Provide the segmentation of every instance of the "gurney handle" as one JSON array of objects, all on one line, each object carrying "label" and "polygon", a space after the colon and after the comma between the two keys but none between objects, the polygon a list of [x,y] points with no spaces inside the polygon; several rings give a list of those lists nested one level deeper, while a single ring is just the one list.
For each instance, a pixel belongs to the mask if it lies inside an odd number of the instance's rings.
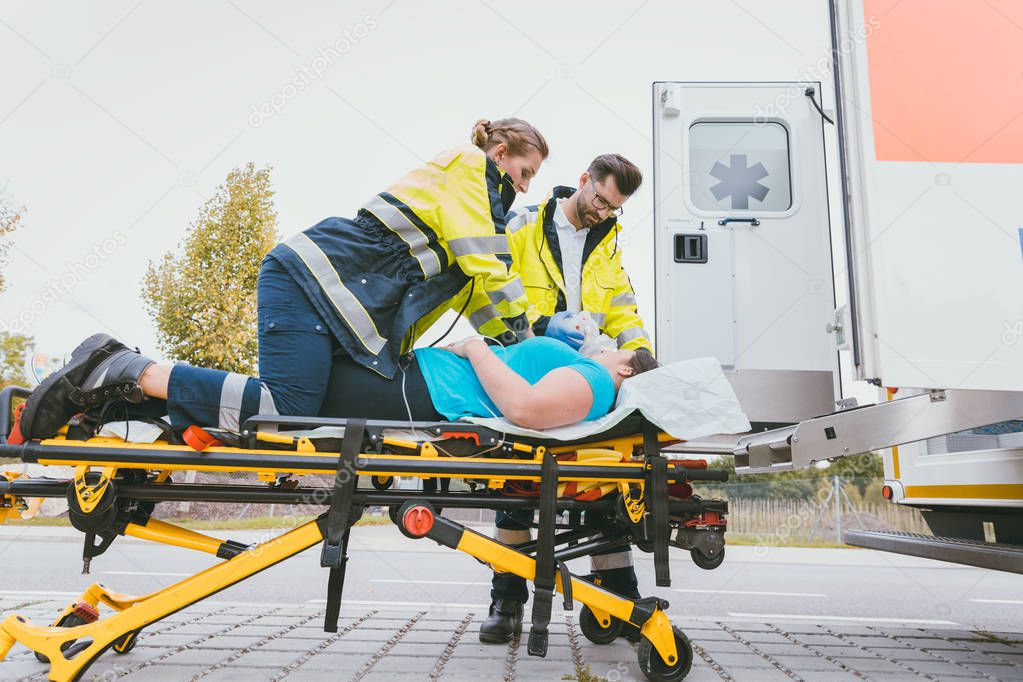
[{"label": "gurney handle", "polygon": [[11,431],[12,426],[13,408],[14,399],[19,398],[25,399],[31,394],[31,390],[22,387],[14,386],[9,386],[0,391],[0,442],[5,442]]}]

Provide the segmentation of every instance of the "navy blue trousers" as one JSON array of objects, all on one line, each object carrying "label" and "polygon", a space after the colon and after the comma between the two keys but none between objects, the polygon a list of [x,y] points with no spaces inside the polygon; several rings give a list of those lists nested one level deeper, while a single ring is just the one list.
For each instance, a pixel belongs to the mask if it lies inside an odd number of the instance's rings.
[{"label": "navy blue trousers", "polygon": [[256,414],[317,415],[324,400],[331,372],[333,352],[339,345],[304,293],[288,272],[273,258],[264,259],[259,275],[257,289],[258,347],[259,379],[220,370],[178,364],[172,369],[168,389],[168,413],[173,427],[183,429],[190,425],[215,426],[234,431],[249,417]]},{"label": "navy blue trousers", "polygon": [[[641,596],[638,590],[638,580],[634,569],[631,548],[628,544],[604,550],[591,556],[591,571],[600,578],[601,586],[623,597],[637,600]],[[508,512],[498,511],[495,518],[497,528],[496,539],[505,544],[515,544],[529,541],[531,537],[530,523],[533,517],[533,511],[518,511]],[[492,580],[491,598],[525,603],[528,599],[527,580],[514,574],[494,572]]]}]

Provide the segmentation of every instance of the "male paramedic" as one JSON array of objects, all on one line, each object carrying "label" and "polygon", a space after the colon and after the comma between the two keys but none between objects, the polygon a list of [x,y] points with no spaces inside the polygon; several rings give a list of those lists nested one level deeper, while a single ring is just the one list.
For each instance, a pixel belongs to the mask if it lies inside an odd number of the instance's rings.
[{"label": "male paramedic", "polygon": [[[535,334],[556,338],[578,349],[583,341],[582,333],[572,323],[572,315],[586,310],[605,334],[615,340],[619,348],[651,354],[651,343],[639,315],[635,295],[628,276],[622,266],[618,218],[622,215],[624,202],[640,187],[642,176],[639,168],[619,154],[604,154],[595,158],[579,179],[578,189],[558,185],[545,202],[509,215],[506,227],[511,256],[510,269],[519,275],[525,287],[529,305],[527,314]],[[525,579],[513,574],[494,573],[489,614],[478,634],[482,642],[505,643],[521,632],[524,602],[529,598]],[[628,598],[640,598],[631,549],[627,544],[591,557],[591,568],[603,587]],[[497,513],[497,539],[506,544],[529,542],[532,512]],[[634,628],[625,628],[625,636],[635,636]]]}]

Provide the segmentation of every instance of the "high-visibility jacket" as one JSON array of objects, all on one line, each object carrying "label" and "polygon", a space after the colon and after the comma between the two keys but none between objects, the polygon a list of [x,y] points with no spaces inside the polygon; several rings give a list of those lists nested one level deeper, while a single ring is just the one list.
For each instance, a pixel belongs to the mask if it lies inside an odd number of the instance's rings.
[{"label": "high-visibility jacket", "polygon": [[508,258],[508,242],[504,233],[505,215],[516,194],[509,180],[483,151],[471,144],[445,152],[409,173],[365,204],[354,219],[329,218],[277,245],[267,257],[277,259],[299,283],[345,351],[361,364],[387,377],[394,377],[399,356],[449,308],[464,313],[481,334],[497,337],[507,344],[523,337],[529,324],[525,314],[528,304],[521,281],[498,257]]},{"label": "high-visibility jacket", "polygon": [[[558,186],[547,201],[509,214],[506,230],[511,251],[510,270],[520,276],[530,303],[527,314],[534,331],[538,336],[545,332],[550,315],[567,309],[566,291],[558,233],[553,219],[557,200],[572,195],[574,188]],[[581,308],[589,312],[604,333],[616,340],[619,348],[632,350],[644,348],[652,352],[652,346],[638,311],[635,294],[628,276],[621,263],[621,250],[618,246],[618,233],[622,228],[612,216],[590,229],[585,240],[581,273]]]}]

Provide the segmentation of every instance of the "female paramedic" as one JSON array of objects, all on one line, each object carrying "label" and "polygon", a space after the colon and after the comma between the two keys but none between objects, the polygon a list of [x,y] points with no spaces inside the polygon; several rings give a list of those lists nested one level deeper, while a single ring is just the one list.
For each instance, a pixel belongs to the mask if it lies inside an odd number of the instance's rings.
[{"label": "female paramedic", "polygon": [[[353,219],[329,218],[277,245],[263,260],[257,285],[258,315],[259,379],[218,370],[179,365],[169,370],[169,389],[180,419],[234,431],[252,414],[317,415],[322,405],[334,355],[340,353],[388,380],[396,373],[398,357],[449,308],[465,315],[480,333],[511,343],[533,336],[525,314],[528,304],[522,282],[497,256],[509,253],[503,222],[517,191],[525,192],[549,152],[544,136],[524,120],[477,121],[468,144],[446,151],[372,198]],[[80,412],[117,394],[142,400],[136,385],[148,360],[120,352],[126,348],[111,338],[97,335],[76,349],[64,371],[43,381],[28,401],[21,418],[22,433],[29,438],[51,437],[65,423],[67,411]],[[90,385],[85,379],[106,355],[110,361]]]}]

